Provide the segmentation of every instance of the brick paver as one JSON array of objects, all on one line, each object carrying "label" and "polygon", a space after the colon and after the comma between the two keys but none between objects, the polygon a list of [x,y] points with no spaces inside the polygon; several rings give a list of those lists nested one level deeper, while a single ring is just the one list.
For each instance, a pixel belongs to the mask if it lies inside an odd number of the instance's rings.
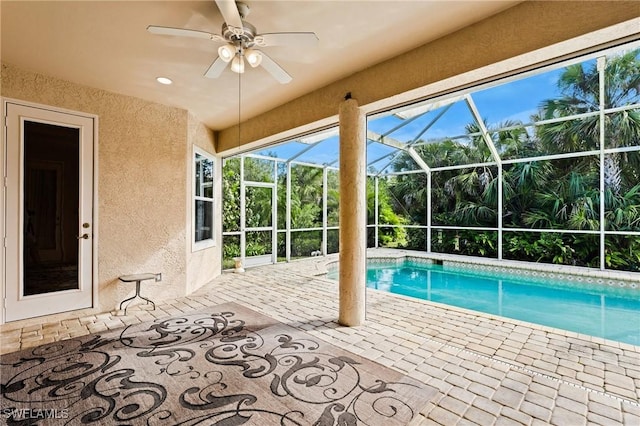
[{"label": "brick paver", "polygon": [[0,326],[0,351],[4,353],[40,344],[89,333],[97,333],[229,301],[235,301],[346,349],[401,371],[440,391],[411,426],[468,424],[497,425],[542,425],[619,424],[640,425],[640,347],[614,343],[562,331],[375,291],[367,290],[367,322],[361,327],[347,328],[337,325],[337,283],[322,277],[326,262],[336,260],[336,255],[252,269],[243,274],[224,273],[191,296],[159,305],[154,312],[144,305],[129,308],[127,316],[112,312],[49,323],[21,326],[19,322]]}]

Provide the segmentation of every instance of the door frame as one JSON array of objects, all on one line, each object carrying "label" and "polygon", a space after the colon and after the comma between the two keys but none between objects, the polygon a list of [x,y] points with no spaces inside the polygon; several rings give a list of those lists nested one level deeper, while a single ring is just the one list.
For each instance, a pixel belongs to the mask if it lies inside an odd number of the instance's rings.
[{"label": "door frame", "polygon": [[[277,219],[277,182],[265,182],[245,181],[241,179],[241,204],[240,227],[240,235],[241,261],[244,266],[256,266],[277,263]],[[247,188],[263,188],[271,190],[271,225],[263,227],[246,227],[246,215],[245,213],[247,200]],[[253,232],[271,232],[272,236],[271,253],[263,255],[251,256],[246,255],[246,235]]]},{"label": "door frame", "polygon": [[99,178],[98,160],[99,154],[99,115],[54,106],[29,102],[14,98],[0,97],[0,103],[2,107],[2,116],[0,136],[0,176],[2,180],[0,187],[0,226],[2,241],[0,245],[0,264],[2,265],[0,277],[2,303],[0,303],[0,324],[4,324],[6,320],[7,288],[7,271],[6,267],[7,253],[7,211],[8,207],[6,190],[7,178],[7,140],[8,136],[7,123],[7,112],[9,104],[65,114],[69,114],[93,120],[93,168],[92,179],[93,183],[92,212],[92,235],[91,241],[92,259],[92,307],[86,309],[94,309],[99,306],[98,257],[99,217]]}]

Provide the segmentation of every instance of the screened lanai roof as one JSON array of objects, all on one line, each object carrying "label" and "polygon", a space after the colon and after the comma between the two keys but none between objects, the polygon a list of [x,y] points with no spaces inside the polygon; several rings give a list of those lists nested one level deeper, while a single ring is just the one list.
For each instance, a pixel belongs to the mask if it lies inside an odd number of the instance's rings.
[{"label": "screened lanai roof", "polygon": [[[638,271],[637,245],[640,234],[640,209],[640,40],[549,67],[372,114],[367,116],[367,241],[370,246],[404,247],[434,252],[535,261]],[[242,252],[260,236],[271,244],[271,253],[287,260],[312,253],[332,253],[339,249],[339,138],[337,125],[247,154],[243,159],[226,164],[240,178],[229,185],[244,216],[227,227],[224,235],[238,239],[236,252]],[[606,257],[615,247],[621,261]]]},{"label": "screened lanai roof", "polygon": [[[591,93],[578,93],[567,79],[601,75],[603,81],[613,58],[639,47],[636,42],[622,51],[618,49],[515,76],[508,79],[369,116],[367,120],[367,162],[369,174],[378,176],[420,172],[436,169],[462,167],[470,165],[516,162],[525,158],[579,155],[597,152],[603,142],[605,149],[620,149],[620,143],[612,141],[604,134],[591,134],[592,140],[544,146],[535,143],[535,148],[527,150],[527,141],[548,127],[563,126],[587,127],[601,116],[611,120],[617,114],[640,114],[640,98],[637,90],[616,94],[615,104],[611,98],[601,104],[599,94],[601,90],[606,93],[607,87],[599,88],[598,81],[586,82],[592,85]],[[339,167],[338,129],[335,127],[252,152],[251,154],[276,158],[280,161]],[[638,140],[629,140],[624,143],[635,148],[640,144]],[[447,158],[447,152],[457,152],[455,158]],[[640,56],[636,49],[636,59]]]}]

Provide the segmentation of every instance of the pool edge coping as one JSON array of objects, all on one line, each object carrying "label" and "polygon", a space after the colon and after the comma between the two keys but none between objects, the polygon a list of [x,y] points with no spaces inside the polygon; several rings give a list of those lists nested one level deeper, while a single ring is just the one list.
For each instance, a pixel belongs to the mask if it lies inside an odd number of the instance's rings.
[{"label": "pool edge coping", "polygon": [[[512,323],[547,332],[551,332],[564,337],[576,338],[597,344],[602,344],[622,349],[630,350],[640,354],[640,345],[635,345],[628,343],[540,324],[465,308],[394,293],[372,288],[366,289],[391,295],[405,300],[418,301],[435,305],[441,308],[455,311],[470,315],[487,317],[492,320]],[[393,260],[399,263],[413,257],[426,259],[449,260],[453,255],[446,255],[407,250],[387,249],[381,249],[385,251],[376,255],[380,249],[367,249],[367,262],[372,259]],[[540,264],[551,269],[543,272],[555,273],[563,275],[578,275],[569,271],[559,271],[558,266],[569,269],[579,268],[583,270],[579,276],[591,276],[587,272],[610,272],[608,271],[595,271],[588,268],[574,267],[563,265],[556,265]],[[315,277],[336,283],[338,282],[327,277],[331,266],[339,264],[339,258],[335,257],[322,262],[316,262],[316,268],[320,271],[320,267],[324,267],[324,272],[319,272]],[[478,259],[500,262],[500,268],[512,270],[511,264],[517,261],[477,258],[467,259],[465,263],[456,258],[451,263],[455,265],[459,263],[473,264]],[[640,292],[640,286],[637,286],[637,281],[631,277],[627,280],[621,279],[623,287],[628,283]],[[534,271],[532,267],[520,262],[515,269]],[[604,283],[595,283],[605,286],[616,284]],[[388,250],[392,250],[395,252],[389,254]],[[498,265],[488,265],[493,267]],[[435,255],[440,258],[432,257]]]},{"label": "pool edge coping", "polygon": [[[464,267],[472,270],[509,271],[519,275],[539,277],[547,277],[539,274],[554,274],[554,277],[564,281],[583,282],[593,283],[592,282],[578,279],[574,280],[567,277],[585,277],[595,280],[595,284],[614,285],[622,287],[636,288],[640,289],[640,273],[621,271],[598,270],[591,268],[563,265],[557,265],[508,260],[504,260],[437,253],[429,253],[418,251],[399,249],[369,248],[367,252],[367,262],[373,259],[395,260],[399,262],[411,258],[425,259],[442,261],[443,265]],[[328,273],[332,266],[339,263],[339,258],[325,258],[323,271],[317,275]],[[523,271],[529,271],[529,274]]]}]

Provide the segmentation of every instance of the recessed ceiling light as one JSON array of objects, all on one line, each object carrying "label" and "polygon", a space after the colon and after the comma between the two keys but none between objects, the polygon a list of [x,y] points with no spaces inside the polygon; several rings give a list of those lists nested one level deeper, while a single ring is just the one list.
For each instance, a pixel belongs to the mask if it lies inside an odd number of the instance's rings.
[{"label": "recessed ceiling light", "polygon": [[166,77],[157,77],[156,80],[160,83],[165,85],[169,85],[172,84],[172,80]]}]

